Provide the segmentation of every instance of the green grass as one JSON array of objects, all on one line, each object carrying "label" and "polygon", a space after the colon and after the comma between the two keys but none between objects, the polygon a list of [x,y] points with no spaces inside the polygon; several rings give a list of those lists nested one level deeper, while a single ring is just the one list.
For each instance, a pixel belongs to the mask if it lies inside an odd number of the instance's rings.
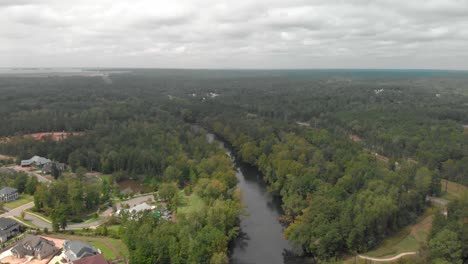
[{"label": "green grass", "polygon": [[203,200],[197,195],[193,193],[192,195],[188,196],[183,195],[182,201],[181,202],[181,206],[178,208],[177,212],[186,214],[196,212],[202,210],[205,205]]},{"label": "green grass", "polygon": [[46,235],[54,238],[69,240],[78,240],[83,242],[88,243],[101,250],[103,255],[106,259],[111,260],[119,258],[125,258],[129,256],[128,250],[124,242],[120,240],[107,237],[97,237],[85,236],[73,235],[62,233],[56,233],[52,234]]},{"label": "green grass", "polygon": [[13,218],[17,221],[23,224],[24,225],[34,228],[36,228],[40,229],[40,228],[29,220],[19,218],[19,217],[14,216]]},{"label": "green grass", "polygon": [[103,174],[99,176],[102,180],[107,180],[111,185],[112,183],[112,175],[110,174]]},{"label": "green grass", "polygon": [[419,217],[414,225],[407,226],[401,230],[397,233],[383,240],[378,247],[371,251],[360,254],[366,256],[379,258],[392,257],[401,253],[415,251],[419,251],[420,243],[426,241],[428,235],[432,226],[432,222],[431,218],[434,212],[433,208],[429,208],[423,215]]},{"label": "green grass", "polygon": [[51,223],[52,223],[52,220],[47,216],[42,213],[38,212],[34,212],[30,210],[25,210],[26,214],[29,214],[37,217],[41,219],[46,222]]},{"label": "green grass", "polygon": [[[454,200],[461,197],[464,193],[468,192],[468,187],[465,186],[454,182],[445,180],[443,180],[445,179],[441,180],[441,184],[442,194],[443,192],[442,198],[449,200]],[[447,188],[447,192],[445,193],[446,188]]]},{"label": "green grass", "polygon": [[414,251],[418,251],[418,242],[415,238],[411,233],[411,227],[407,227],[402,230],[396,234],[384,240],[377,249],[371,251],[362,255],[373,257],[382,257],[393,256],[403,252]]},{"label": "green grass", "polygon": [[28,203],[33,201],[33,196],[26,194],[21,194],[18,199],[4,204],[5,207],[11,209],[13,209]]},{"label": "green grass", "polygon": [[97,248],[101,250],[102,253],[106,259],[116,259],[117,257],[112,250],[107,247],[106,245],[102,244],[102,242],[98,241],[94,241],[96,242],[91,242],[91,246],[92,245]]}]

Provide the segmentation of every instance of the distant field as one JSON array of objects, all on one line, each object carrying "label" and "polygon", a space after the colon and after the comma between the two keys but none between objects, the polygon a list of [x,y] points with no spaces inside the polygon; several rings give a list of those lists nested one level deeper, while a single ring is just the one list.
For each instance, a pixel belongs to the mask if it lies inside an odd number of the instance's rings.
[{"label": "distant field", "polygon": [[17,200],[3,204],[5,205],[3,206],[9,209],[13,209],[28,203],[32,201],[33,201],[33,196],[26,194],[21,194]]}]

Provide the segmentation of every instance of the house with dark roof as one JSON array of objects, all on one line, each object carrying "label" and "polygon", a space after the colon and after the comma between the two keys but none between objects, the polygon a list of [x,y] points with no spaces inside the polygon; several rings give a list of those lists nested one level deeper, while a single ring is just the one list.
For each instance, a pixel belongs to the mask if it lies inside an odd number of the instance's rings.
[{"label": "house with dark roof", "polygon": [[9,202],[18,199],[18,190],[15,188],[7,187],[3,187],[1,188],[0,189],[0,201],[5,202]]},{"label": "house with dark roof", "polygon": [[53,166],[56,166],[57,170],[61,172],[62,172],[66,169],[66,165],[63,163],[61,163],[53,161],[53,162],[46,163],[41,169],[42,173],[49,174],[51,174]]},{"label": "house with dark roof", "polygon": [[8,239],[21,233],[20,227],[21,225],[16,221],[12,219],[8,218],[0,218],[0,242],[4,242],[8,240]]},{"label": "house with dark roof", "polygon": [[101,253],[99,250],[94,247],[90,245],[80,241],[70,240],[66,240],[63,245],[63,249],[66,262],[73,263],[73,261],[87,257],[93,256]]},{"label": "house with dark roof", "polygon": [[31,235],[27,235],[24,239],[20,240],[11,250],[13,255],[18,258],[22,258],[26,256],[31,256],[37,259],[41,260],[50,256],[58,252],[59,248],[55,247],[55,243],[39,236]]},{"label": "house with dark roof", "polygon": [[76,260],[71,263],[75,264],[111,264],[112,262],[105,259],[102,254],[97,254],[97,255],[86,257]]}]

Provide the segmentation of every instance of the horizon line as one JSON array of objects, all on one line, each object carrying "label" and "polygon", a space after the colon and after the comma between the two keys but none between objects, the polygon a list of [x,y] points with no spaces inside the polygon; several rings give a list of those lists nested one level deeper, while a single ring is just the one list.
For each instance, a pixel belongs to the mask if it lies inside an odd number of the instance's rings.
[{"label": "horizon line", "polygon": [[105,69],[124,69],[147,70],[225,70],[227,71],[232,70],[261,71],[263,70],[268,71],[272,71],[305,70],[360,70],[373,71],[371,70],[380,71],[459,71],[463,72],[468,71],[468,69],[460,69],[438,68],[340,68],[336,67],[314,68],[315,67],[308,68],[304,67],[304,68],[299,67],[297,68],[241,68],[243,67],[235,68],[225,68],[203,67],[190,67],[184,68],[166,67],[127,67],[113,66],[109,67],[101,66],[87,66],[83,67],[65,66],[51,67],[47,66],[41,67],[0,67],[0,69],[10,69],[14,70],[27,69],[31,70],[40,69],[96,69],[100,70]]}]

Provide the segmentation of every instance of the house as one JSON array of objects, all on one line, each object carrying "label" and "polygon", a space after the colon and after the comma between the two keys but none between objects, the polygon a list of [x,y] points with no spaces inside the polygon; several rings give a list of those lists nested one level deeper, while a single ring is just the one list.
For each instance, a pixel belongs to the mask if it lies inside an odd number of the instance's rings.
[{"label": "house", "polygon": [[72,263],[76,260],[96,255],[101,253],[99,250],[90,245],[80,241],[70,240],[66,240],[63,245],[63,248],[65,259],[68,263]]},{"label": "house", "polygon": [[76,260],[71,263],[75,264],[111,264],[112,262],[105,259],[102,254],[96,254],[98,255],[91,256]]},{"label": "house", "polygon": [[26,256],[31,256],[37,259],[41,260],[45,258],[58,252],[59,248],[55,247],[54,241],[50,241],[39,236],[31,235],[28,234],[25,238],[21,240],[11,249],[11,253],[18,258],[22,258]]},{"label": "house", "polygon": [[10,201],[18,199],[18,190],[14,188],[8,187],[4,187],[0,188],[0,201],[5,202],[10,202]]},{"label": "house", "polygon": [[28,160],[23,160],[21,161],[21,165],[22,167],[26,167],[34,165],[34,166],[41,167],[45,165],[46,164],[51,162],[52,161],[48,159],[43,157],[37,156],[35,156]]},{"label": "house", "polygon": [[28,167],[32,166],[33,162],[30,160],[22,160],[21,162],[21,166],[24,167]]},{"label": "house", "polygon": [[8,218],[0,218],[0,242],[2,242],[2,243],[6,241],[10,238],[17,235],[21,232],[20,229],[20,224],[12,219]]},{"label": "house", "polygon": [[143,204],[140,204],[128,209],[122,209],[117,211],[116,214],[116,215],[120,215],[122,212],[126,212],[130,213],[134,215],[140,212],[149,211],[151,211],[155,209],[156,208],[155,206],[151,206],[146,203],[141,203]]},{"label": "house", "polygon": [[65,170],[66,166],[64,163],[61,163],[53,161],[53,162],[46,163],[42,168],[42,173],[49,174],[51,174],[53,166],[57,166],[55,167],[61,172],[63,172]]}]

